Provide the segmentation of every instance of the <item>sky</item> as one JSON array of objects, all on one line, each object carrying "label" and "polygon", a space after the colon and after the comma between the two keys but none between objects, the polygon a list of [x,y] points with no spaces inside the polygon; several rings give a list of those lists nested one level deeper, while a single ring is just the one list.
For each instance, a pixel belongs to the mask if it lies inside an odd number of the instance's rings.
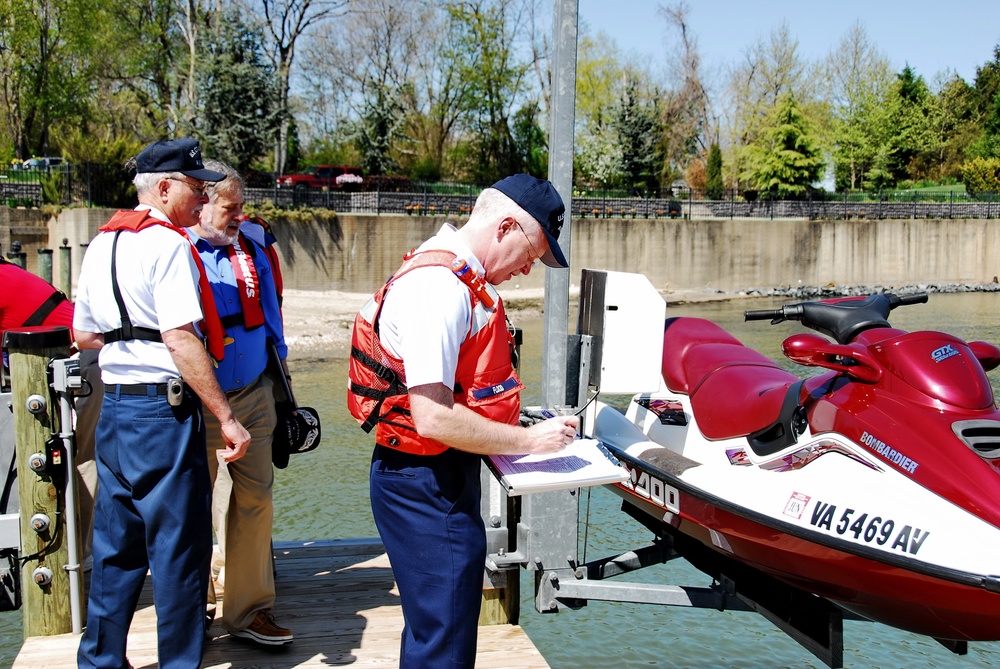
[{"label": "sky", "polygon": [[[840,0],[834,3],[778,0],[686,0],[688,7],[689,38],[696,38],[699,53],[708,72],[722,72],[726,66],[737,62],[758,38],[766,39],[785,20],[790,35],[797,40],[800,56],[809,61],[820,60],[833,50],[855,22],[860,20],[869,37],[888,59],[898,73],[907,63],[932,86],[938,72],[953,70],[969,83],[973,83],[977,68],[993,58],[994,47],[1000,42],[1000,0]],[[581,28],[594,37],[602,31],[612,38],[623,53],[649,62],[652,74],[660,71],[655,64],[664,62],[673,48],[666,40],[677,40],[676,32],[670,33],[658,10],[660,5],[675,5],[677,0],[578,0]]]}]

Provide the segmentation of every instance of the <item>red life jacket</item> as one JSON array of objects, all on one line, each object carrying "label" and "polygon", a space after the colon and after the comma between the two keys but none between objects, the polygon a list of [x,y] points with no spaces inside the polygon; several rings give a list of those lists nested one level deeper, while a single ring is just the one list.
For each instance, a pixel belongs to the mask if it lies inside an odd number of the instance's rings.
[{"label": "red life jacket", "polygon": [[268,258],[272,268],[272,273],[278,298],[279,308],[283,300],[283,279],[276,247],[277,240],[268,222],[260,217],[250,217],[245,219],[261,226],[264,232],[264,240],[263,249]]},{"label": "red life jacket", "polygon": [[233,244],[228,245],[228,255],[237,285],[241,300],[241,316],[240,321],[247,330],[263,325],[265,320],[261,300],[260,282],[255,260],[254,242],[250,241],[240,232]]},{"label": "red life jacket", "polygon": [[[442,266],[451,269],[455,254],[440,249],[405,255],[403,265],[355,318],[349,371],[348,408],[367,433],[376,428],[376,444],[418,455],[437,455],[448,449],[446,445],[418,434],[413,423],[402,361],[386,351],[379,342],[378,323],[384,299],[393,282],[414,269],[430,266]],[[473,286],[467,283],[474,314],[468,336],[460,348],[455,380],[454,401],[492,420],[509,424],[517,424],[520,412],[519,394],[523,387],[512,365],[513,338],[507,328],[502,301],[498,300],[483,326],[476,329],[476,310],[485,310]]]},{"label": "red life jacket", "polygon": [[118,210],[108,222],[99,228],[101,232],[124,230],[137,232],[153,225],[159,225],[176,232],[186,239],[199,272],[199,286],[203,315],[202,328],[206,334],[206,346],[209,353],[216,362],[222,360],[224,354],[225,332],[218,314],[213,295],[200,255],[183,229],[151,216],[148,210]]}]

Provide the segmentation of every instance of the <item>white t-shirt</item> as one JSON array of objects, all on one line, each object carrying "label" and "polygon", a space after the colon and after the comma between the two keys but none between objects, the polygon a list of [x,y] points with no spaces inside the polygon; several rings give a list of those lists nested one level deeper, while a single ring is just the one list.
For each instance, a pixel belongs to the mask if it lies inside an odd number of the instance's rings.
[{"label": "white t-shirt", "polygon": [[[406,274],[395,281],[385,297],[379,321],[380,342],[390,353],[403,360],[408,388],[439,382],[450,388],[454,387],[459,350],[469,334],[473,316],[468,287],[447,267],[433,266],[419,268]],[[450,251],[465,259],[473,271],[483,275],[483,266],[456,234],[456,229],[450,224],[445,224],[436,235],[422,244],[417,251],[437,249]],[[483,320],[483,315],[477,315],[477,320]]]},{"label": "white t-shirt", "polygon": [[[116,257],[117,282],[132,325],[163,331],[197,322],[203,318],[198,287],[199,275],[187,237],[161,226],[152,226],[137,233],[126,231],[119,235]],[[89,245],[80,270],[73,326],[75,330],[96,333],[108,332],[121,327],[121,318],[113,292],[111,274],[111,258],[115,232],[105,232],[98,235]],[[179,373],[166,346],[162,343],[140,340],[128,340],[105,345],[98,356],[104,384],[162,383]],[[161,212],[150,210],[152,215],[167,220]]]}]

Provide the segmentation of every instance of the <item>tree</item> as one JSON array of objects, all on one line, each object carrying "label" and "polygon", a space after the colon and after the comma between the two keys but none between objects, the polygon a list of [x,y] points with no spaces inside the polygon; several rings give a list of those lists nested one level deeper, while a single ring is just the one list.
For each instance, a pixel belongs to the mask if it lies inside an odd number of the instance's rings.
[{"label": "tree", "polygon": [[14,147],[16,156],[22,159],[53,153],[56,149],[50,132],[54,124],[64,120],[86,118],[89,100],[88,89],[95,74],[87,54],[96,47],[89,22],[99,14],[99,7],[88,0],[0,0],[0,110],[0,133],[7,136]]},{"label": "tree", "polygon": [[622,172],[625,186],[632,190],[655,188],[659,182],[660,167],[662,163],[662,128],[659,122],[659,113],[656,97],[648,100],[641,100],[636,82],[630,81],[626,83],[623,97],[619,102],[612,120],[612,126],[616,132],[622,149]]},{"label": "tree", "polygon": [[249,172],[257,159],[272,147],[280,119],[273,67],[267,62],[261,48],[260,31],[244,24],[236,13],[226,12],[213,18],[213,25],[197,80],[201,106],[194,120],[194,131],[200,140],[205,153],[230,163],[240,172]]},{"label": "tree", "polygon": [[724,187],[722,167],[723,169],[722,154],[721,149],[717,143],[712,143],[709,150],[706,168],[706,198],[713,200],[717,200],[722,199]]},{"label": "tree", "polygon": [[750,183],[757,189],[777,199],[792,199],[801,197],[806,194],[811,186],[823,176],[824,162],[811,135],[808,123],[794,96],[790,93],[784,93],[779,98],[774,112],[770,115],[757,140],[750,148],[748,155],[749,168],[747,177]]},{"label": "tree", "polygon": [[599,32],[596,38],[583,34],[579,36],[576,90],[576,140],[574,166],[574,174],[583,181],[606,186],[621,180],[621,148],[617,143],[616,133],[610,127],[613,101],[619,99],[621,82],[625,79],[625,66],[614,41]]},{"label": "tree", "polygon": [[918,179],[927,177],[921,168],[922,158],[929,153],[933,157],[939,152],[939,139],[933,131],[931,120],[931,95],[924,79],[907,64],[897,76],[897,80],[891,91],[886,107],[890,117],[890,126],[893,130],[889,137],[889,147],[891,158],[889,168],[896,182],[907,178]]},{"label": "tree", "polygon": [[718,141],[719,121],[712,111],[708,93],[702,82],[701,63],[696,40],[689,32],[688,20],[689,6],[684,1],[672,6],[660,6],[659,13],[679,35],[680,41],[673,57],[675,63],[668,71],[675,73],[673,88],[662,97],[662,124],[664,128],[663,167],[665,180],[669,181],[677,174],[695,157],[704,155],[709,144]]},{"label": "tree", "polygon": [[354,126],[353,139],[361,158],[361,166],[367,175],[383,175],[395,171],[396,163],[392,156],[394,143],[399,139],[403,120],[402,109],[392,92],[385,87],[372,84],[377,92],[374,98],[367,99],[367,106],[361,118]]},{"label": "tree", "polygon": [[975,81],[975,92],[973,96],[980,135],[970,147],[969,151],[973,156],[988,157],[1000,157],[1000,43],[994,49],[993,59],[977,69]]},{"label": "tree", "polygon": [[289,103],[291,74],[299,39],[313,27],[342,12],[348,0],[259,0],[260,8],[256,10],[253,0],[243,0],[248,10],[262,16],[265,28],[270,40],[270,55],[278,80],[278,113],[283,120],[274,144],[275,150],[274,169],[281,174],[284,170],[286,158],[288,126],[290,115]]},{"label": "tree", "polygon": [[838,190],[860,188],[889,130],[886,117],[880,114],[891,85],[892,73],[888,59],[869,38],[861,23],[857,21],[841,40],[836,50],[828,55],[821,68],[824,85],[823,93],[832,115],[832,136],[835,184]]},{"label": "tree", "polygon": [[813,126],[822,127],[823,108],[817,104],[817,82],[819,77],[812,76],[798,54],[798,42],[790,36],[786,22],[772,31],[766,41],[762,38],[744,52],[743,61],[729,72],[726,119],[730,159],[728,163],[732,183],[739,187],[740,180],[748,173],[750,148],[757,143],[762,133],[766,132],[766,122],[782,95],[789,93],[793,94],[802,111],[813,119]]},{"label": "tree", "polygon": [[509,121],[525,91],[525,78],[529,65],[518,60],[514,47],[520,24],[517,0],[460,0],[448,6],[452,33],[446,56],[456,63],[456,74],[466,87],[461,106],[463,126],[469,134],[466,166],[469,176],[480,182],[488,182],[522,169]]},{"label": "tree", "polygon": [[961,169],[964,182],[967,190],[970,194],[993,193],[1000,192],[1000,158],[989,158],[977,157],[962,165]]},{"label": "tree", "polygon": [[548,170],[548,149],[546,135],[539,123],[539,104],[533,100],[519,109],[515,114],[512,132],[519,159],[522,165],[522,171],[540,178],[547,178]]}]

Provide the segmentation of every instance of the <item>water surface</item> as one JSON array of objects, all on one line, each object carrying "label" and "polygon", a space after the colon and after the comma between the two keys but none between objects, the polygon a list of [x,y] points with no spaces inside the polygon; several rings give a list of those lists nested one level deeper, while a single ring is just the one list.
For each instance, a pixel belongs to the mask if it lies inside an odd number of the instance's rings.
[{"label": "water surface", "polygon": [[[590,669],[656,667],[718,668],[823,667],[824,665],[757,614],[596,602],[580,610],[541,615],[534,611],[531,592],[533,574],[520,572],[523,597],[520,623],[554,669]],[[323,423],[323,442],[315,452],[292,457],[289,467],[276,473],[274,534],[276,541],[377,536],[368,503],[368,467],[372,441],[357,426],[345,408],[346,360],[338,357],[296,356],[293,350],[291,364],[298,402],[319,409]],[[929,639],[872,623],[846,622],[845,627],[845,667],[1000,667],[1000,643],[971,643],[968,656],[958,657]],[[999,294],[931,295],[929,304],[896,309],[890,318],[894,326],[907,330],[942,329],[961,338],[1000,342]],[[589,560],[648,545],[653,535],[620,511],[620,498],[600,487],[581,497],[581,517],[588,522],[585,546],[581,541],[580,556]],[[743,323],[742,310],[777,307],[782,302],[768,298],[670,307],[668,315],[698,315],[720,323],[743,342],[778,361],[782,339],[802,328],[792,323],[771,327],[765,322]],[[528,390],[523,399],[526,405],[539,403],[542,319],[534,318],[517,322],[525,331],[522,371]],[[710,579],[680,560],[630,574],[629,580],[699,586],[708,586]],[[0,666],[10,666],[21,643],[21,611],[0,614]],[[995,389],[1000,387],[1000,374],[989,374]],[[788,369],[810,373],[784,360]]]}]

